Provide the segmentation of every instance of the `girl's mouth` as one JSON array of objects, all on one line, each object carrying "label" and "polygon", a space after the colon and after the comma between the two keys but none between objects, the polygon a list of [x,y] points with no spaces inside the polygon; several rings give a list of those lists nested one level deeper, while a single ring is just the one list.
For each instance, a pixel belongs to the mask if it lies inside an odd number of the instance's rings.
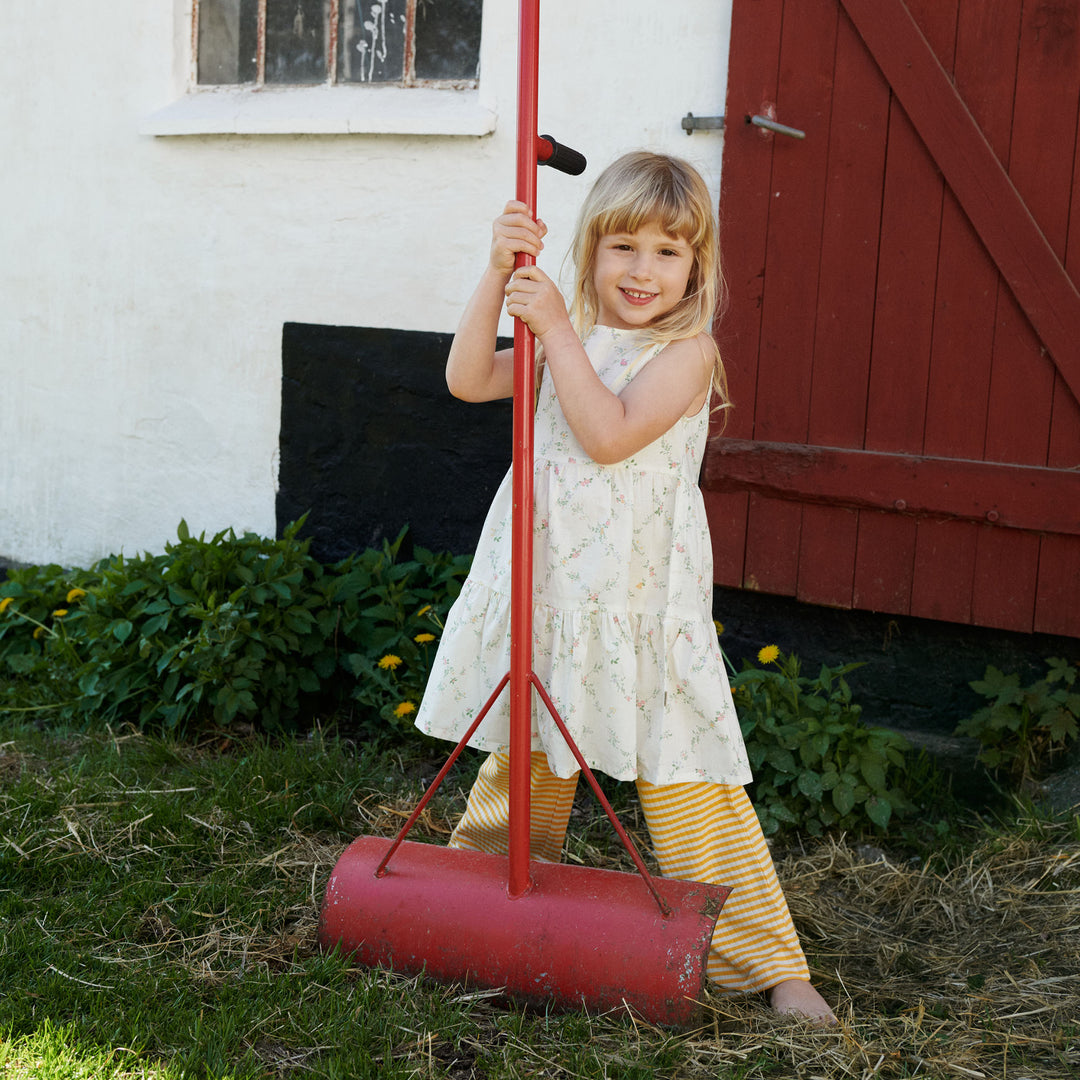
[{"label": "girl's mouth", "polygon": [[635,290],[631,290],[624,288],[620,288],[620,292],[631,304],[641,306],[650,302],[659,294]]}]

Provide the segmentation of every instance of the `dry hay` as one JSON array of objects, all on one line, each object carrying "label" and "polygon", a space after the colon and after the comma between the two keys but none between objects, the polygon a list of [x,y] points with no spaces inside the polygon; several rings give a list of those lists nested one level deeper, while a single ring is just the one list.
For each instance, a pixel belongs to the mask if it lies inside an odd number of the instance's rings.
[{"label": "dry hay", "polygon": [[956,865],[935,859],[923,864],[895,863],[877,849],[852,848],[842,840],[827,840],[811,850],[779,859],[778,868],[793,915],[811,956],[815,982],[830,1001],[838,1002],[841,1025],[835,1033],[794,1028],[781,1033],[767,1015],[711,996],[716,1059],[734,1060],[745,1054],[747,1037],[784,1052],[800,1076],[880,1078],[916,1076],[1068,1078],[1080,1074],[1080,847],[1063,824],[990,839]]},{"label": "dry hay", "polygon": [[[180,965],[196,977],[213,983],[257,968],[281,973],[317,950],[318,914],[326,881],[344,846],[339,841],[289,828],[279,846],[269,853],[248,842],[241,827],[225,825],[218,811],[199,818],[188,816],[193,822],[209,831],[221,845],[222,862],[246,871],[257,870],[266,880],[265,887],[247,895],[247,909],[261,912],[257,926],[239,922],[231,912],[194,912],[206,916],[199,934],[182,934],[172,921],[168,909],[158,904],[142,913],[134,941],[125,943],[111,959],[120,963],[167,953],[169,962]],[[82,807],[82,816],[68,828],[69,836],[56,837],[53,842],[66,847],[76,842],[86,853],[89,840],[97,857],[105,859],[130,858],[133,853],[153,854],[128,827],[111,836],[96,828],[92,808]],[[409,815],[417,799],[371,792],[361,793],[355,806],[359,834],[395,835]],[[416,822],[415,837],[445,843],[452,825],[427,809]],[[238,854],[246,849],[249,856],[238,863]],[[283,895],[295,898],[292,903],[282,903]]]},{"label": "dry hay", "polygon": [[[819,987],[841,1016],[835,1030],[780,1022],[757,1000],[735,1000],[707,993],[705,1030],[680,1038],[687,1053],[678,1077],[735,1074],[744,1077],[854,1078],[860,1080],[924,1077],[1067,1080],[1080,1074],[1080,850],[1075,825],[1034,823],[987,837],[967,858],[911,862],[839,839],[826,839],[795,852],[777,853],[778,870]],[[209,912],[200,933],[182,935],[161,906],[143,912],[134,941],[99,940],[92,949],[99,958],[120,965],[154,955],[182,965],[198,978],[217,981],[258,966],[271,973],[295,970],[295,961],[314,954],[321,890],[343,847],[340,839],[290,830],[269,853],[211,815],[197,823],[219,837],[226,860],[266,873],[259,925],[246,925],[225,912]],[[155,854],[140,842],[138,823],[108,832],[96,806],[65,806],[60,829],[39,843],[80,849],[117,863]],[[357,795],[355,833],[394,835],[413,806],[411,797],[369,792]],[[646,1025],[599,1020],[594,1035],[610,1053],[614,1071],[627,1038],[654,1037]],[[481,993],[473,996],[478,1046],[490,1049],[501,1033],[497,1007]],[[443,844],[453,822],[437,807],[421,814],[413,837]],[[265,1045],[266,1062],[280,1076],[303,1070],[305,1054]],[[621,865],[621,852],[590,849],[599,864]]]},{"label": "dry hay", "polygon": [[[988,838],[963,860],[902,861],[872,847],[850,845],[844,838],[823,840],[804,850],[777,855],[778,869],[794,918],[810,954],[815,982],[830,1001],[838,1005],[839,1028],[827,1031],[800,1024],[782,1024],[758,1001],[737,1001],[709,993],[705,1003],[707,1029],[684,1040],[690,1056],[678,1076],[702,1076],[737,1067],[745,1077],[787,1076],[887,1080],[910,1076],[1063,1080],[1080,1075],[1080,843],[1067,825],[1034,824]],[[271,856],[275,867],[311,881],[311,899],[339,854],[314,839],[297,836],[294,845]],[[357,801],[358,833],[394,835],[413,806],[410,800],[371,793]],[[443,843],[453,822],[428,809],[415,826],[414,837]],[[292,941],[302,951],[314,947],[315,917],[295,912]],[[494,1007],[478,994],[476,1018],[481,1041]],[[606,1032],[601,1020],[597,1036],[610,1042],[614,1061],[625,1027]],[[612,862],[622,862],[619,851],[611,849]]]},{"label": "dry hay", "polygon": [[[991,834],[964,859],[901,860],[873,847],[828,838],[800,851],[777,855],[777,866],[795,920],[810,954],[815,983],[837,1008],[842,1023],[832,1031],[796,1024],[781,1025],[758,1001],[737,1001],[709,993],[706,1002],[707,1030],[686,1040],[691,1056],[680,1076],[714,1075],[723,1068],[739,1067],[745,1076],[851,1077],[864,1080],[914,1076],[1062,1080],[1080,1075],[1080,844],[1069,824],[1030,823],[999,835]],[[408,802],[373,795],[358,804],[362,832],[393,834],[411,807]],[[426,811],[416,826],[417,837],[443,842],[452,822]],[[622,863],[621,852],[611,848],[612,862]]]}]

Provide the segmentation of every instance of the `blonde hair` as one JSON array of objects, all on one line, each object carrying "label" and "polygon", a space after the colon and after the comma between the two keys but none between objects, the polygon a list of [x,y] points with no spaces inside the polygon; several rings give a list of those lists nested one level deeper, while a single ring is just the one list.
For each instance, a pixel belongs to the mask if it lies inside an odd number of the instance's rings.
[{"label": "blonde hair", "polygon": [[713,362],[712,384],[723,409],[730,405],[725,371],[719,350],[709,331],[715,314],[726,301],[726,287],[721,269],[716,220],[709,191],[699,173],[688,163],[676,157],[639,150],[618,158],[601,173],[581,207],[570,255],[574,268],[574,282],[569,308],[570,320],[582,339],[594,328],[599,307],[593,276],[597,246],[604,235],[633,232],[653,221],[669,236],[682,238],[693,250],[694,262],[683,299],[675,307],[646,328],[650,341],[665,344],[706,333],[709,337]]}]

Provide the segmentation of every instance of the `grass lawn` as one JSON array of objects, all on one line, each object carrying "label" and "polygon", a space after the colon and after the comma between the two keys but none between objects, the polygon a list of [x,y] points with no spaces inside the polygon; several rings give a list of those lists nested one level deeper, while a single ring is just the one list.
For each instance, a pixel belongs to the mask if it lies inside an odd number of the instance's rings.
[{"label": "grass lawn", "polygon": [[[351,966],[316,950],[316,917],[328,873],[348,842],[360,833],[392,833],[443,759],[440,747],[376,751],[321,736],[274,744],[254,739],[183,746],[133,733],[54,736],[11,727],[0,730],[0,1077],[10,1080],[314,1077],[854,1077],[982,1077],[1060,1080],[1080,1074],[1080,827],[1076,822],[1043,823],[1023,813],[990,828],[973,817],[944,829],[909,830],[901,842],[833,838],[777,852],[778,866],[819,986],[843,1018],[835,1032],[776,1022],[762,1004],[707,996],[705,1029],[687,1035],[661,1031],[624,1016],[549,1015],[500,1006],[486,994]],[[572,823],[571,858],[611,865],[618,855],[605,823],[584,795]],[[413,838],[443,842],[477,765],[470,758],[440,791]],[[617,807],[631,831],[645,836],[629,784]]]}]

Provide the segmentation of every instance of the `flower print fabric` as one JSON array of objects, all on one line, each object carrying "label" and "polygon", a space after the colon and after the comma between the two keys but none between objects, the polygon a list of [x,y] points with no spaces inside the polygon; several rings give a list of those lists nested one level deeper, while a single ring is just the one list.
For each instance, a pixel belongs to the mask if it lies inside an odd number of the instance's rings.
[{"label": "flower print fabric", "polygon": [[[680,420],[667,433],[623,462],[598,465],[583,451],[562,413],[550,377],[542,381],[534,434],[534,551],[533,670],[548,692],[589,766],[618,779],[642,778],[654,784],[700,781],[745,785],[751,776],[712,617],[712,558],[703,501],[697,481],[708,430],[708,407]],[[510,587],[512,492],[509,472],[492,500],[467,582],[450,612],[416,722],[428,735],[459,741],[509,667]],[[603,384],[618,394],[660,350],[639,331],[596,326],[585,341],[586,350]],[[533,694],[532,749],[545,751],[553,773],[569,778],[579,766],[538,696]],[[471,739],[471,746],[490,751],[508,749],[509,695],[505,690]]]}]

